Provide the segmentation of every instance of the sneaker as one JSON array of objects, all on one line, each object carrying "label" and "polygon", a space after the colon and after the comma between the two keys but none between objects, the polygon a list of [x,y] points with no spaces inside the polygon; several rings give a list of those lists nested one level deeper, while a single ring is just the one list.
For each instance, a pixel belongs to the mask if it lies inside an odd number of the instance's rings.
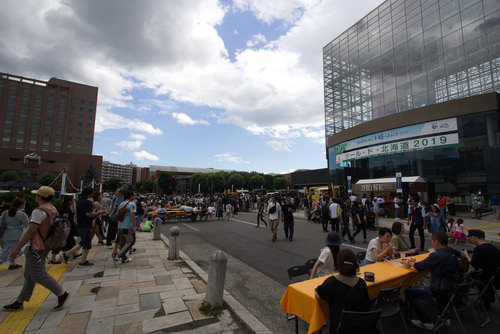
[{"label": "sneaker", "polygon": [[16,301],[14,301],[14,302],[8,305],[3,306],[3,310],[6,311],[20,311],[24,309],[23,304]]},{"label": "sneaker", "polygon": [[75,255],[73,255],[73,259],[76,259],[82,256],[82,253]]},{"label": "sneaker", "polygon": [[56,311],[61,310],[64,306],[69,297],[69,292],[66,291],[64,294],[58,297],[58,303],[53,309]]},{"label": "sneaker", "polygon": [[112,249],[113,247],[113,245],[108,245],[106,246],[108,249]]},{"label": "sneaker", "polygon": [[8,268],[8,270],[14,270],[20,268],[24,267],[23,266],[18,264],[10,264]]},{"label": "sneaker", "polygon": [[122,262],[122,264],[124,263],[128,263],[132,261],[132,258],[130,257],[125,257],[127,258],[122,258],[121,264]]},{"label": "sneaker", "polygon": [[434,324],[432,323],[425,323],[420,320],[411,320],[410,323],[416,327],[417,327],[428,330],[432,330],[434,326]]},{"label": "sneaker", "polygon": [[94,264],[89,262],[90,261],[86,261],[82,263],[79,263],[79,266],[91,266]]},{"label": "sneaker", "polygon": [[68,254],[67,256],[66,253],[63,253],[62,256],[62,258],[65,264],[68,264],[69,258]]},{"label": "sneaker", "polygon": [[49,260],[48,263],[51,264],[61,264],[61,261],[55,261]]}]

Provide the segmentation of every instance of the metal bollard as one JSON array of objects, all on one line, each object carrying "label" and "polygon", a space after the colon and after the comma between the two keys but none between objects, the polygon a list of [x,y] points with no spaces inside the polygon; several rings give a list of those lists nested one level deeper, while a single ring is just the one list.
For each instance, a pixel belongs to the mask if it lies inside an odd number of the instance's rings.
[{"label": "metal bollard", "polygon": [[208,280],[207,285],[206,300],[212,308],[218,305],[222,306],[223,299],[223,295],[227,262],[227,258],[225,254],[220,250],[216,250],[211,256],[210,260]]},{"label": "metal bollard", "polygon": [[180,233],[180,229],[176,226],[174,226],[169,229],[169,246],[168,259],[171,260],[177,260],[179,257],[178,237]]},{"label": "metal bollard", "polygon": [[155,218],[153,221],[153,226],[154,224],[153,231],[153,240],[159,240],[161,239],[160,234],[160,227],[162,220],[159,218]]}]

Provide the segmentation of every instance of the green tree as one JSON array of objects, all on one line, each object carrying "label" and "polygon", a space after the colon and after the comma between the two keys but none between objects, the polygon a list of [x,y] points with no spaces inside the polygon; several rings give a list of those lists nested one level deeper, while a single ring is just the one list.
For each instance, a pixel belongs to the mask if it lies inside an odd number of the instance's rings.
[{"label": "green tree", "polygon": [[142,193],[152,193],[154,190],[155,182],[151,180],[147,180],[143,182],[141,182],[141,187],[139,191]]},{"label": "green tree", "polygon": [[211,189],[212,193],[222,193],[224,190],[225,186],[225,182],[224,173],[222,172],[219,172],[215,173],[210,173],[207,178],[207,182],[209,187],[214,189]]},{"label": "green tree", "polygon": [[264,177],[266,181],[264,187],[269,190],[274,189],[274,185],[273,183],[274,179],[272,175],[268,174],[265,174]]},{"label": "green tree", "polygon": [[173,174],[169,172],[161,172],[158,181],[158,185],[164,194],[170,194],[176,190],[177,182],[177,181]]},{"label": "green tree", "polygon": [[19,179],[19,176],[17,172],[13,171],[4,171],[0,176],[0,181],[3,182],[14,181]]},{"label": "green tree", "polygon": [[103,182],[103,190],[113,192],[122,185],[123,181],[121,178],[113,177],[115,178],[111,178],[108,180]]},{"label": "green tree", "polygon": [[53,173],[49,172],[46,172],[41,175],[38,179],[38,183],[45,186],[49,186],[49,185],[56,190],[60,190],[61,188],[61,180],[59,177],[53,184],[52,182],[56,179],[57,175]]},{"label": "green tree", "polygon": [[289,184],[288,180],[281,176],[277,176],[275,179],[274,177],[273,186],[275,190],[286,189],[289,185]]},{"label": "green tree", "polygon": [[91,163],[85,172],[84,179],[84,184],[90,184],[94,179],[97,183],[97,174],[93,165]]},{"label": "green tree", "polygon": [[204,193],[208,192],[208,174],[204,173],[196,173],[191,176],[189,181],[190,183],[190,188],[192,193],[197,193],[198,191],[198,186],[200,189],[200,193]]},{"label": "green tree", "polygon": [[245,184],[245,177],[238,173],[233,173],[228,179],[227,181],[228,189],[232,189],[234,192],[237,189],[243,188]]},{"label": "green tree", "polygon": [[249,189],[251,190],[255,189],[259,189],[262,187],[260,186],[265,187],[266,185],[266,181],[264,176],[257,174],[253,174],[255,175],[250,176],[249,183]]}]

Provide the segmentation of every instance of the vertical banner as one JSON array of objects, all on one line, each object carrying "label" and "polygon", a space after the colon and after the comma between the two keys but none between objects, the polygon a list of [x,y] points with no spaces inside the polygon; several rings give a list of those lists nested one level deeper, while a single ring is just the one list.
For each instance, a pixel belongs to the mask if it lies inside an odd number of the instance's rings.
[{"label": "vertical banner", "polygon": [[400,172],[396,172],[396,192],[399,193],[403,193],[402,175],[402,173]]},{"label": "vertical banner", "polygon": [[352,187],[351,176],[347,176],[347,185],[349,195],[351,192],[352,194]]}]

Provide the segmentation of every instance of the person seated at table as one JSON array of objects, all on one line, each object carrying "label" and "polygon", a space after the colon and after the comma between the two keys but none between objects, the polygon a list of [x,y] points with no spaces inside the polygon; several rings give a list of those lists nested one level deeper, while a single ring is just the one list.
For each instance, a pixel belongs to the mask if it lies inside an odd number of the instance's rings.
[{"label": "person seated at table", "polygon": [[359,268],[355,254],[349,249],[344,249],[339,252],[337,261],[339,274],[327,278],[321,285],[316,288],[315,298],[329,302],[330,316],[330,333],[335,333],[342,310],[364,312],[369,310],[369,298],[367,286],[364,280],[355,275]]},{"label": "person seated at table", "polygon": [[333,274],[337,267],[337,258],[340,248],[338,247],[342,244],[343,240],[339,233],[335,231],[330,231],[327,236],[325,242],[326,247],[322,248],[320,252],[320,255],[314,265],[311,272],[311,279],[317,277]]},{"label": "person seated at table", "polygon": [[[482,230],[476,229],[472,229],[468,231],[468,237],[469,239],[475,247],[471,257],[465,248],[462,252],[463,254],[474,268],[475,270],[470,273],[469,277],[473,280],[475,285],[480,289],[484,287],[493,275],[496,269],[500,267],[500,250],[496,247],[485,240],[485,234]],[[492,303],[495,301],[495,294],[492,287],[483,294],[483,301],[486,308],[490,308]],[[496,282],[492,282],[496,287],[500,287],[500,278],[498,278]]]},{"label": "person seated at table", "polygon": [[404,224],[400,222],[394,222],[391,229],[393,234],[393,236],[391,240],[391,242],[394,246],[394,254],[397,254],[404,253],[407,255],[413,255],[418,254],[418,249],[410,249],[408,245],[403,236],[404,232],[405,232],[404,228]]},{"label": "person seated at table", "polygon": [[394,245],[390,243],[392,236],[392,232],[387,228],[383,227],[379,229],[379,236],[371,240],[368,245],[363,265],[366,265],[381,261],[386,257],[392,257],[394,250]]},{"label": "person seated at table", "polygon": [[460,282],[463,278],[463,265],[457,258],[455,250],[447,247],[448,241],[446,233],[442,232],[434,232],[431,237],[431,243],[435,251],[429,255],[426,259],[416,263],[410,262],[410,266],[419,271],[430,269],[431,275],[431,280],[430,287],[411,287],[405,291],[405,296],[411,308],[415,310],[420,319],[410,320],[414,326],[430,330],[435,326],[419,301],[420,300],[426,300],[432,302],[437,301],[438,307],[443,304],[444,300],[438,298],[445,297],[440,294],[440,281],[446,277],[454,277]]}]

